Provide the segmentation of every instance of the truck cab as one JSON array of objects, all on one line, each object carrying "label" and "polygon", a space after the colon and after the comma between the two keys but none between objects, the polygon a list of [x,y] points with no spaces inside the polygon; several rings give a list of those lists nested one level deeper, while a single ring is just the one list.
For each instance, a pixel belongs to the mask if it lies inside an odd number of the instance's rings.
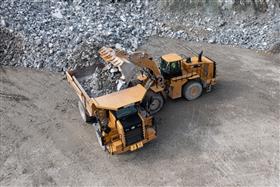
[{"label": "truck cab", "polygon": [[120,153],[128,151],[133,151],[142,147],[146,143],[156,138],[156,128],[154,127],[152,115],[151,117],[140,104],[146,93],[146,89],[140,84],[133,87],[113,93],[99,97],[95,98],[95,106],[104,110],[98,112],[104,114],[100,114],[96,113],[96,116],[102,116],[94,125],[97,129],[99,142],[109,153],[113,154]]}]

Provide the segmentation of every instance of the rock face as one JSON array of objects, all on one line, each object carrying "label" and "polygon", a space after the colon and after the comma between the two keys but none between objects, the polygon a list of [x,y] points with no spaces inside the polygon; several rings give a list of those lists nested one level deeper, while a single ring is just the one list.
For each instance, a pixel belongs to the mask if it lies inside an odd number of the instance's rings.
[{"label": "rock face", "polygon": [[[89,0],[77,1],[59,1],[55,0],[45,1],[32,1],[24,0],[19,2],[4,0],[1,3],[1,8],[0,12],[3,18],[0,24],[6,26],[7,21],[10,22],[9,27],[13,29],[15,32],[22,33],[25,45],[24,55],[22,54],[23,63],[19,61],[16,65],[22,65],[35,68],[39,67],[55,71],[63,71],[77,61],[81,63],[90,63],[92,56],[96,56],[96,48],[93,47],[107,45],[112,46],[118,43],[125,49],[129,51],[135,50],[144,39],[151,35],[151,31],[157,23],[154,18],[155,11],[152,6],[146,6],[141,2],[131,2],[111,3],[111,1],[93,1]],[[14,64],[4,64],[8,66]]]},{"label": "rock face", "polygon": [[[233,45],[249,48],[262,49],[269,49],[273,43],[280,39],[280,14],[278,10],[258,16],[253,16],[241,15],[233,12],[229,13],[225,11],[222,15],[209,16],[193,11],[188,11],[183,13],[169,12],[165,9],[161,9],[159,5],[160,1],[140,1],[136,0],[128,1],[123,1],[112,3],[112,0],[56,0],[42,1],[38,0],[34,1],[25,0],[17,1],[3,0],[0,2],[1,28],[0,37],[2,42],[0,52],[1,50],[0,65],[22,66],[34,68],[42,68],[53,71],[64,71],[68,68],[78,65],[89,65],[95,62],[97,58],[97,50],[104,45],[121,48],[129,51],[133,51],[149,37],[154,35],[166,37],[182,39],[188,41],[197,41]],[[6,36],[7,32],[14,34],[14,40]],[[14,47],[7,49],[11,39]]]},{"label": "rock face", "polygon": [[[193,41],[223,44],[262,50],[268,50],[276,41],[280,41],[280,11],[279,7],[274,5],[277,1],[273,0],[266,1],[268,6],[265,13],[261,12],[256,13],[250,4],[245,5],[249,7],[245,10],[241,8],[238,10],[235,4],[232,5],[233,1],[214,0],[203,3],[201,1],[179,0],[172,0],[168,1],[160,1],[163,8],[162,12],[165,9],[170,10],[162,18],[166,27],[177,28],[182,29],[187,36],[185,39],[189,41]],[[213,7],[209,6],[214,3]],[[243,2],[245,1],[238,1],[239,3]]]},{"label": "rock face", "polygon": [[19,64],[24,65],[20,59],[21,59],[21,55],[23,54],[23,40],[22,36],[8,29],[0,27],[0,65],[10,65],[15,66]]}]

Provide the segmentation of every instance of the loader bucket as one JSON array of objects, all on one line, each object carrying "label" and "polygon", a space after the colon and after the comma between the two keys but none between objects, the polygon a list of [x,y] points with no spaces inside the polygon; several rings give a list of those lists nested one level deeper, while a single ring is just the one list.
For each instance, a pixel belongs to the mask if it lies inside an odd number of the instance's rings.
[{"label": "loader bucket", "polygon": [[118,68],[122,75],[122,79],[126,81],[127,82],[131,80],[135,74],[134,75],[134,71],[136,67],[134,64],[128,61],[128,57],[126,53],[123,51],[114,50],[111,48],[103,47],[98,51],[101,58],[108,64],[110,64]]}]

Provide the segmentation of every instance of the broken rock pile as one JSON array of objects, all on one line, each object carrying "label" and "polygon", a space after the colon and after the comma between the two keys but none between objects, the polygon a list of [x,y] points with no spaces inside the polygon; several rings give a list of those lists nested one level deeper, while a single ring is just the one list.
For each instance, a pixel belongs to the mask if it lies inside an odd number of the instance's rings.
[{"label": "broken rock pile", "polygon": [[110,64],[109,64],[102,68],[97,67],[94,73],[83,80],[82,79],[81,83],[86,92],[92,97],[97,97],[112,93],[112,92],[119,91],[127,87],[127,85],[122,77],[122,75],[120,71],[115,67]]},{"label": "broken rock pile", "polygon": [[[20,33],[23,35],[25,45],[24,52],[21,56],[21,60],[15,63],[5,65],[21,66],[35,68],[42,68],[55,71],[63,71],[73,64],[68,64],[73,60],[73,53],[81,48],[84,43],[92,45],[103,45],[112,46],[116,45],[125,49],[132,51],[138,48],[138,46],[147,36],[156,35],[155,29],[157,22],[154,18],[155,11],[150,2],[149,6],[142,1],[133,1],[129,2],[113,3],[109,0],[105,1],[98,0],[94,1],[90,0],[51,0],[47,1],[41,0],[32,1],[26,0],[17,1],[3,0],[0,3],[1,27],[7,27],[11,32]],[[86,54],[81,54],[74,56],[75,59],[83,57],[83,63],[88,63],[88,58]],[[96,50],[93,50],[91,54],[96,55]]]},{"label": "broken rock pile", "polygon": [[21,35],[19,34],[14,33],[9,30],[5,28],[1,28],[0,26],[0,65],[14,65],[18,62],[20,58],[23,53],[23,39]]},{"label": "broken rock pile", "polygon": [[[167,8],[163,9],[159,8],[159,4],[165,1],[146,0],[140,1],[141,0],[121,1],[113,4],[111,0],[37,0],[33,1],[27,0],[16,1],[6,0],[0,0],[0,28],[4,28],[14,35],[20,35],[19,47],[13,48],[9,48],[9,55],[7,50],[1,49],[0,65],[21,66],[35,68],[41,68],[53,71],[63,71],[78,64],[92,64],[96,60],[98,47],[106,46],[122,48],[128,51],[135,51],[149,36],[157,36],[203,42],[224,44],[256,49],[269,49],[275,42],[279,42],[280,30],[280,14],[279,8],[274,9],[258,16],[249,16],[245,13],[241,15],[232,11],[222,11],[222,14],[212,15],[205,15],[190,8],[186,7],[186,12],[170,12]],[[10,37],[1,37],[4,43],[9,44]],[[2,60],[7,58],[11,60]]]},{"label": "broken rock pile", "polygon": [[[183,11],[167,11],[166,15],[161,17],[161,20],[164,24],[164,28],[161,28],[159,35],[165,37],[167,34],[170,37],[177,37],[191,41],[214,43],[236,46],[253,49],[264,50],[270,49],[275,43],[280,42],[280,7],[272,6],[275,0],[268,1],[269,7],[265,13],[259,13],[257,14],[249,9],[245,11],[222,7],[219,11],[209,14],[202,10],[196,11],[190,8]],[[185,4],[184,1],[175,0],[173,4],[168,7],[179,8]],[[169,31],[176,28],[181,30],[174,32]],[[159,1],[162,3],[166,1]]]}]

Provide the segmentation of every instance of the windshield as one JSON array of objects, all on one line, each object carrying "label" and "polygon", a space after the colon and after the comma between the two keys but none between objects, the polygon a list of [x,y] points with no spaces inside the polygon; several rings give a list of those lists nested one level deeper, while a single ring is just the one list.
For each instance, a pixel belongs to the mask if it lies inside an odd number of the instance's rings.
[{"label": "windshield", "polygon": [[117,110],[115,114],[118,120],[119,119],[120,119],[126,116],[130,116],[129,115],[137,113],[137,110],[135,106],[131,106],[124,108],[118,110],[118,112]]},{"label": "windshield", "polygon": [[167,62],[165,60],[161,59],[160,68],[163,72],[167,72],[168,71],[167,68],[168,70]]}]

